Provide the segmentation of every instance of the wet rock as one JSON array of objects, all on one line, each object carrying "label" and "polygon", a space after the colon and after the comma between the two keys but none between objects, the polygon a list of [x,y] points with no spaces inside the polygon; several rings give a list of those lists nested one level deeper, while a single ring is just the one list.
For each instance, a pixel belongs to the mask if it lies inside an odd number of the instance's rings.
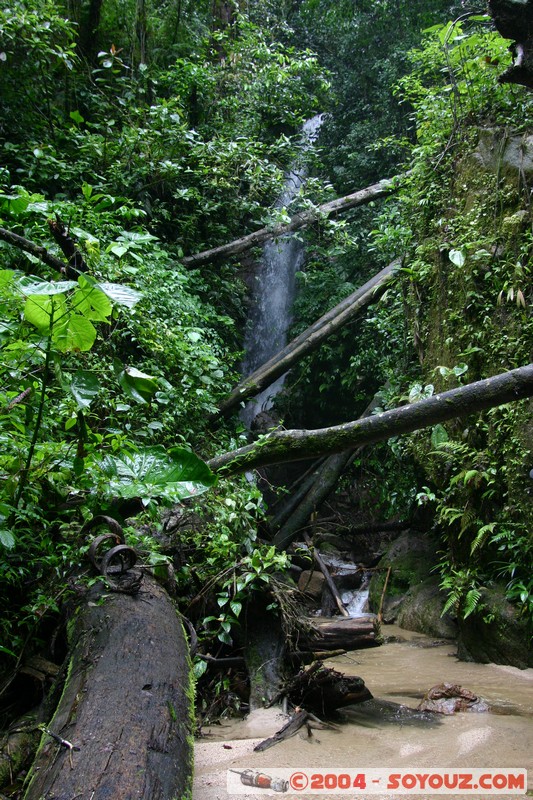
[{"label": "wet rock", "polygon": [[523,176],[530,177],[533,173],[533,136],[527,133],[521,134],[515,134],[503,133],[501,128],[486,127],[479,130],[479,141],[473,159],[477,166],[506,178],[511,181],[521,182]]},{"label": "wet rock", "polygon": [[437,562],[436,545],[429,535],[418,532],[405,531],[392,543],[379,563],[379,569],[375,572],[370,584],[370,607],[376,614],[380,607],[385,578],[390,566],[390,574],[382,609],[384,623],[396,623],[404,628],[432,636],[445,637],[455,637],[454,625],[449,618],[440,619],[445,599],[439,592],[436,577],[431,575],[432,566]]},{"label": "wet rock", "polygon": [[448,638],[455,638],[457,634],[457,625],[448,614],[441,615],[447,597],[439,590],[438,579],[431,577],[422,583],[412,587],[404,597],[396,615],[396,622],[400,627],[425,634],[429,636]]},{"label": "wet rock", "polygon": [[433,687],[428,691],[424,698],[418,706],[418,710],[449,715],[459,712],[469,711],[470,712],[486,712],[490,709],[487,704],[468,689],[456,684],[444,683]]},{"label": "wet rock", "polygon": [[458,620],[459,633],[458,640],[458,655],[460,660],[510,665],[523,669],[533,666],[533,648],[531,636],[525,617],[519,617],[516,608],[506,600],[503,589],[495,588],[483,589],[478,611],[473,612],[466,620]]},{"label": "wet rock", "polygon": [[303,570],[298,581],[298,589],[313,598],[318,600],[321,598],[324,585],[325,579],[322,573],[317,571]]}]

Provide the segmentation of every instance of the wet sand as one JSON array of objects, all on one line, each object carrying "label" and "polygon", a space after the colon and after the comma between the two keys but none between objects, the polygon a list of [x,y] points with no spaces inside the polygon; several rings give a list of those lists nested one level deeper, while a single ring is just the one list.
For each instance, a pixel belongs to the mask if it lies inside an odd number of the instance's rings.
[{"label": "wet sand", "polygon": [[[195,775],[193,800],[232,800],[226,789],[226,770],[251,768],[263,772],[275,767],[308,768],[412,768],[428,770],[438,768],[527,768],[530,772],[528,786],[533,790],[533,669],[521,670],[507,666],[462,663],[455,658],[455,644],[435,640],[388,625],[384,630],[385,635],[401,637],[406,641],[388,643],[381,647],[357,651],[329,660],[327,664],[345,673],[362,676],[376,701],[343,709],[340,730],[317,730],[310,739],[304,732],[261,753],[253,753],[254,746],[281,728],[285,720],[277,709],[258,710],[244,720],[231,720],[205,730],[195,746]],[[415,709],[425,692],[435,685],[446,681],[460,684],[486,700],[491,708],[490,713],[462,713],[447,717],[440,715],[430,722],[402,717],[394,703]],[[489,796],[469,794],[440,795],[451,800],[480,799]],[[303,795],[312,798],[355,798],[355,793]],[[392,800],[399,795],[366,795],[377,800]],[[233,795],[237,798],[272,796],[258,790],[258,795]],[[511,798],[508,794],[493,797]]]}]

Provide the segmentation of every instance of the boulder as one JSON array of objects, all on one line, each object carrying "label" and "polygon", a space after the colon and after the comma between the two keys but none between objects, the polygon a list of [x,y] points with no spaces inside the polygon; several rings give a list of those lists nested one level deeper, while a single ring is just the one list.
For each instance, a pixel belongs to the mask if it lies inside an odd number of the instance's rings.
[{"label": "boulder", "polygon": [[304,570],[300,575],[298,582],[298,589],[311,597],[320,601],[325,581],[325,579],[322,573],[318,571]]},{"label": "boulder", "polygon": [[533,648],[531,634],[525,617],[520,617],[515,607],[506,600],[504,590],[500,588],[483,588],[481,600],[477,610],[464,620],[458,620],[458,655],[460,660],[510,665],[523,669],[533,666]]},{"label": "boulder", "polygon": [[457,623],[447,614],[441,616],[446,600],[446,595],[440,591],[437,577],[430,577],[425,581],[412,587],[404,597],[396,613],[396,623],[402,628],[441,638],[457,638]]}]

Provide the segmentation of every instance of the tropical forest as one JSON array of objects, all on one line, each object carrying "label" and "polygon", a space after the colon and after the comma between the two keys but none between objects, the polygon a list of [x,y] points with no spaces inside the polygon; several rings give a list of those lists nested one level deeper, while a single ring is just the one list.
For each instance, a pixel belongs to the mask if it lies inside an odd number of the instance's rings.
[{"label": "tropical forest", "polygon": [[394,781],[371,791],[389,799],[416,787],[443,787],[435,766],[498,772],[492,784],[473,784],[508,797],[527,792],[533,730],[533,0],[3,0],[0,13],[0,800],[218,800],[283,792],[307,796],[290,771],[310,766],[321,797],[364,796],[371,782],[364,769],[395,770]]}]

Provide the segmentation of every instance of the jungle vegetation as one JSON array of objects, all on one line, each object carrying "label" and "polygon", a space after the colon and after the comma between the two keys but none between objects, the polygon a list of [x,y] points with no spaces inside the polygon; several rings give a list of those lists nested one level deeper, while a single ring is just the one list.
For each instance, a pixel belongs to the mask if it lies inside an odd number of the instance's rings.
[{"label": "jungle vegetation", "polygon": [[[239,378],[247,293],[240,262],[229,260],[195,269],[183,266],[183,257],[227,242],[383,178],[402,175],[391,198],[309,227],[293,332],[298,333],[396,257],[404,260],[400,277],[371,310],[294,368],[279,408],[287,427],[317,427],[355,419],[379,390],[384,410],[527,364],[532,360],[531,281],[532,222],[527,173],[507,182],[500,170],[479,171],[471,158],[483,130],[521,137],[531,131],[532,98],[525,88],[498,84],[498,71],[511,60],[508,45],[478,8],[436,0],[363,2],[258,0],[252,2],[137,0],[12,0],[0,9],[0,597],[1,661],[6,675],[31,651],[48,648],[62,611],[91,580],[83,525],[96,514],[109,513],[126,525],[127,541],[169,579],[183,611],[202,593],[215,599],[196,621],[202,641],[231,645],[246,598],[287,566],[288,556],[265,537],[265,507],[258,486],[239,476],[217,480],[203,462],[247,443],[247,434],[236,416],[215,426],[211,416]],[[376,516],[407,518],[418,505],[428,509],[441,542],[440,578],[456,614],[472,613],[484,584],[499,581],[519,614],[533,620],[531,453],[533,435],[530,401],[525,400],[377,445],[357,458],[343,480],[369,483]],[[300,125],[319,111],[326,115],[321,137],[305,155],[312,175],[292,209],[274,209],[288,167],[301,153]],[[78,260],[60,272],[53,260],[67,262],[59,236],[75,242]],[[180,542],[172,564],[163,547],[170,530]],[[13,243],[10,233],[47,251],[51,258]],[[179,522],[192,513],[200,525]]]}]

